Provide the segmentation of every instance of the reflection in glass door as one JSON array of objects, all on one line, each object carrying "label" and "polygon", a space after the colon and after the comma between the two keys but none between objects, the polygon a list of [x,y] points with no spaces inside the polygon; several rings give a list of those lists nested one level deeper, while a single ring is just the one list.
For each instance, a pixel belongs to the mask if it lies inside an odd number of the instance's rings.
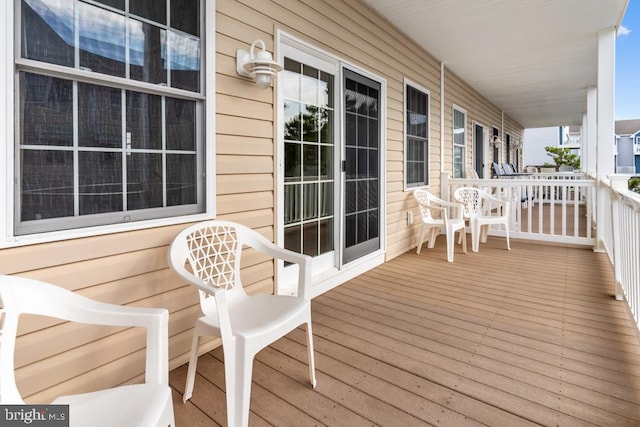
[{"label": "reflection in glass door", "polygon": [[344,164],[345,180],[345,190],[344,199],[345,207],[343,264],[353,260],[375,251],[380,248],[380,165],[380,84],[357,73],[344,69],[344,92],[345,160]]},{"label": "reflection in glass door", "polygon": [[286,57],[283,76],[284,98],[284,246],[288,249],[315,257],[334,252],[334,151],[334,76],[321,70]]}]

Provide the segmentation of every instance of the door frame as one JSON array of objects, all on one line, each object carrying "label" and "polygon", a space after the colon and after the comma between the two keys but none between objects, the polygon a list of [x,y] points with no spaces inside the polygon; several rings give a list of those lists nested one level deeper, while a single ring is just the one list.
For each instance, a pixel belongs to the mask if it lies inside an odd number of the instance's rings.
[{"label": "door frame", "polygon": [[[489,152],[488,153],[487,135],[488,127],[477,121],[472,121],[473,149],[473,162],[472,166],[478,173],[481,179],[487,179],[488,176],[487,159]],[[481,170],[476,169],[476,159],[478,146],[479,144],[482,155],[482,163]],[[482,139],[478,145],[476,138],[476,127],[481,128],[482,132]]]},{"label": "door frame", "polygon": [[[334,169],[336,176],[334,190],[335,221],[334,228],[334,266],[313,275],[311,297],[315,297],[376,266],[385,262],[387,236],[386,213],[386,203],[387,97],[387,83],[385,79],[299,38],[281,29],[276,29],[274,48],[274,55],[280,63],[284,63],[284,55],[282,46],[287,46],[311,57],[316,57],[317,61],[332,63],[336,67],[334,77],[336,92],[334,107],[334,121],[336,128],[336,139],[334,147]],[[342,263],[342,250],[344,246],[344,226],[345,208],[343,200],[345,182],[341,166],[346,154],[344,141],[345,133],[342,115],[344,110],[343,68],[380,83],[380,189],[380,249],[346,263]],[[284,101],[283,86],[276,81],[274,103],[274,241],[281,247],[284,243],[284,195],[282,191],[284,184],[284,132],[280,125],[284,120],[284,113],[281,107]],[[279,289],[273,289],[277,293],[289,293],[289,281],[291,277],[297,278],[297,267],[285,273],[283,260],[277,260],[275,274]],[[307,65],[318,65],[312,62]]]}]

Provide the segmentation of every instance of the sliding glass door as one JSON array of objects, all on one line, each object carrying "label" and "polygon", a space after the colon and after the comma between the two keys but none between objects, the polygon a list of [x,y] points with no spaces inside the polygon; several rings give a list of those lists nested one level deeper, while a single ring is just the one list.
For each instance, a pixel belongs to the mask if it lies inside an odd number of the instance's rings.
[{"label": "sliding glass door", "polygon": [[[381,183],[381,83],[347,68],[338,60],[294,43],[293,47],[283,43],[281,49],[284,71],[279,79],[281,102],[281,121],[279,125],[279,174],[277,198],[280,202],[278,208],[279,238],[286,248],[313,257],[313,274],[337,274],[343,265],[381,249],[382,204]],[[293,278],[294,270],[285,267],[284,276]]]}]

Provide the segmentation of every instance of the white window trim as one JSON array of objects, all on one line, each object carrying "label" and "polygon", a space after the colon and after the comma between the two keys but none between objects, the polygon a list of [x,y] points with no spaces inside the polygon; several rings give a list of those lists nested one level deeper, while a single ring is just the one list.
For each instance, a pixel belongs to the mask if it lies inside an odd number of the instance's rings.
[{"label": "white window trim", "polygon": [[[467,128],[468,114],[467,110],[461,107],[456,104],[452,104],[452,114],[451,118],[452,128],[451,127],[452,133],[452,170],[451,168],[452,177],[455,177],[455,146],[463,147],[464,151],[463,155],[462,174],[464,177],[464,174],[467,162],[467,142],[468,130]],[[454,135],[455,129],[455,124],[454,122],[455,110],[464,114],[464,140],[463,144],[456,144]]]},{"label": "white window trim", "polygon": [[[0,30],[0,58],[5,59],[4,67],[0,68],[0,99],[5,100],[0,105],[0,128],[6,131],[0,136],[4,141],[4,148],[0,142],[0,169],[6,172],[0,175],[0,201],[3,201],[4,208],[0,208],[0,249],[42,243],[158,227],[198,221],[215,217],[216,210],[215,197],[216,182],[215,157],[216,114],[215,97],[216,91],[215,72],[208,72],[205,85],[205,94],[206,98],[204,140],[205,154],[204,158],[205,188],[205,213],[199,214],[140,221],[136,222],[81,228],[18,236],[14,236],[15,172],[14,164],[15,148],[15,113],[14,80],[17,75],[14,70],[15,52],[17,41],[14,36],[15,26],[14,16],[18,12],[14,0],[0,1],[0,26],[4,31]],[[202,43],[205,56],[205,70],[216,70],[215,53],[216,28],[215,24],[216,0],[203,0],[205,17],[204,36]]]},{"label": "white window trim", "polygon": [[[431,177],[430,156],[431,158],[431,92],[423,86],[405,77],[404,79],[403,90],[404,99],[403,101],[404,107],[403,111],[404,115],[403,120],[403,137],[404,165],[403,181],[404,191],[412,191],[418,188],[426,188],[430,187]],[[407,125],[406,121],[407,101],[407,87],[409,86],[428,95],[427,116],[427,160],[427,182],[422,185],[413,186],[409,187],[407,181],[407,176],[406,172],[407,168]]]},{"label": "white window trim", "polygon": [[14,48],[13,44],[14,36],[14,1],[3,1],[0,6],[0,28],[4,28],[4,32],[0,33],[0,58],[4,58],[4,67],[0,68],[0,99],[5,100],[0,106],[0,129],[4,129],[4,134],[0,137],[2,141],[0,153],[0,169],[5,171],[0,177],[0,200],[5,207],[0,209],[0,245],[9,238],[8,230],[12,230],[13,216],[13,157],[14,123],[13,106],[14,102],[13,81],[14,77],[13,68]]}]

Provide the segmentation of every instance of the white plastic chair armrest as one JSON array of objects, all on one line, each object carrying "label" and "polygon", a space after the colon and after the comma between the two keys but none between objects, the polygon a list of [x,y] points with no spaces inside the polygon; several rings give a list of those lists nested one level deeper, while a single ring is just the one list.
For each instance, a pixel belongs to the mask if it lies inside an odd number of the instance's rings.
[{"label": "white plastic chair armrest", "polygon": [[[146,362],[145,381],[149,383],[168,384],[168,313],[167,309],[124,306],[96,301],[58,286],[47,284],[34,279],[19,278],[19,282],[11,283],[15,293],[29,293],[29,299],[23,303],[26,312],[48,316],[79,323],[126,327],[142,327],[146,329]],[[15,298],[12,294],[8,298]]]},{"label": "white plastic chair armrest", "polygon": [[505,203],[506,202],[502,199],[494,196],[488,193],[486,193],[482,196],[485,198],[493,202],[495,202],[501,204]]},{"label": "white plastic chair armrest", "polygon": [[[72,312],[68,319],[90,324],[129,327],[142,327],[146,329],[145,383],[168,384],[168,323],[169,315],[166,309],[123,306],[99,302],[87,299],[90,304],[85,303],[77,308],[79,317],[75,320]],[[71,305],[70,311],[76,310]]]},{"label": "white plastic chair armrest", "polygon": [[308,299],[309,289],[311,285],[311,267],[312,259],[310,256],[298,253],[278,246],[261,235],[256,232],[252,232],[250,238],[249,235],[243,243],[254,248],[259,251],[269,255],[274,258],[281,259],[293,263],[298,264],[299,268],[298,289],[298,296],[303,298]]},{"label": "white plastic chair armrest", "polygon": [[[443,218],[447,223],[449,219],[458,219],[462,220],[464,212],[464,206],[462,203],[454,202],[450,202],[442,200],[438,200],[438,204],[443,205],[441,206],[430,204],[425,205],[430,209],[437,210],[443,213]],[[443,206],[455,208],[455,215],[450,215],[447,209]]]},{"label": "white plastic chair armrest", "polygon": [[463,203],[442,201],[442,205],[444,205],[450,207],[455,208],[456,213],[455,218],[452,216],[451,220],[452,219],[458,219],[463,220],[464,207]]},{"label": "white plastic chair armrest", "polygon": [[424,206],[429,209],[431,210],[438,211],[442,214],[444,219],[446,219],[448,215],[447,213],[447,209],[438,205],[430,204],[426,204],[422,206]]}]

